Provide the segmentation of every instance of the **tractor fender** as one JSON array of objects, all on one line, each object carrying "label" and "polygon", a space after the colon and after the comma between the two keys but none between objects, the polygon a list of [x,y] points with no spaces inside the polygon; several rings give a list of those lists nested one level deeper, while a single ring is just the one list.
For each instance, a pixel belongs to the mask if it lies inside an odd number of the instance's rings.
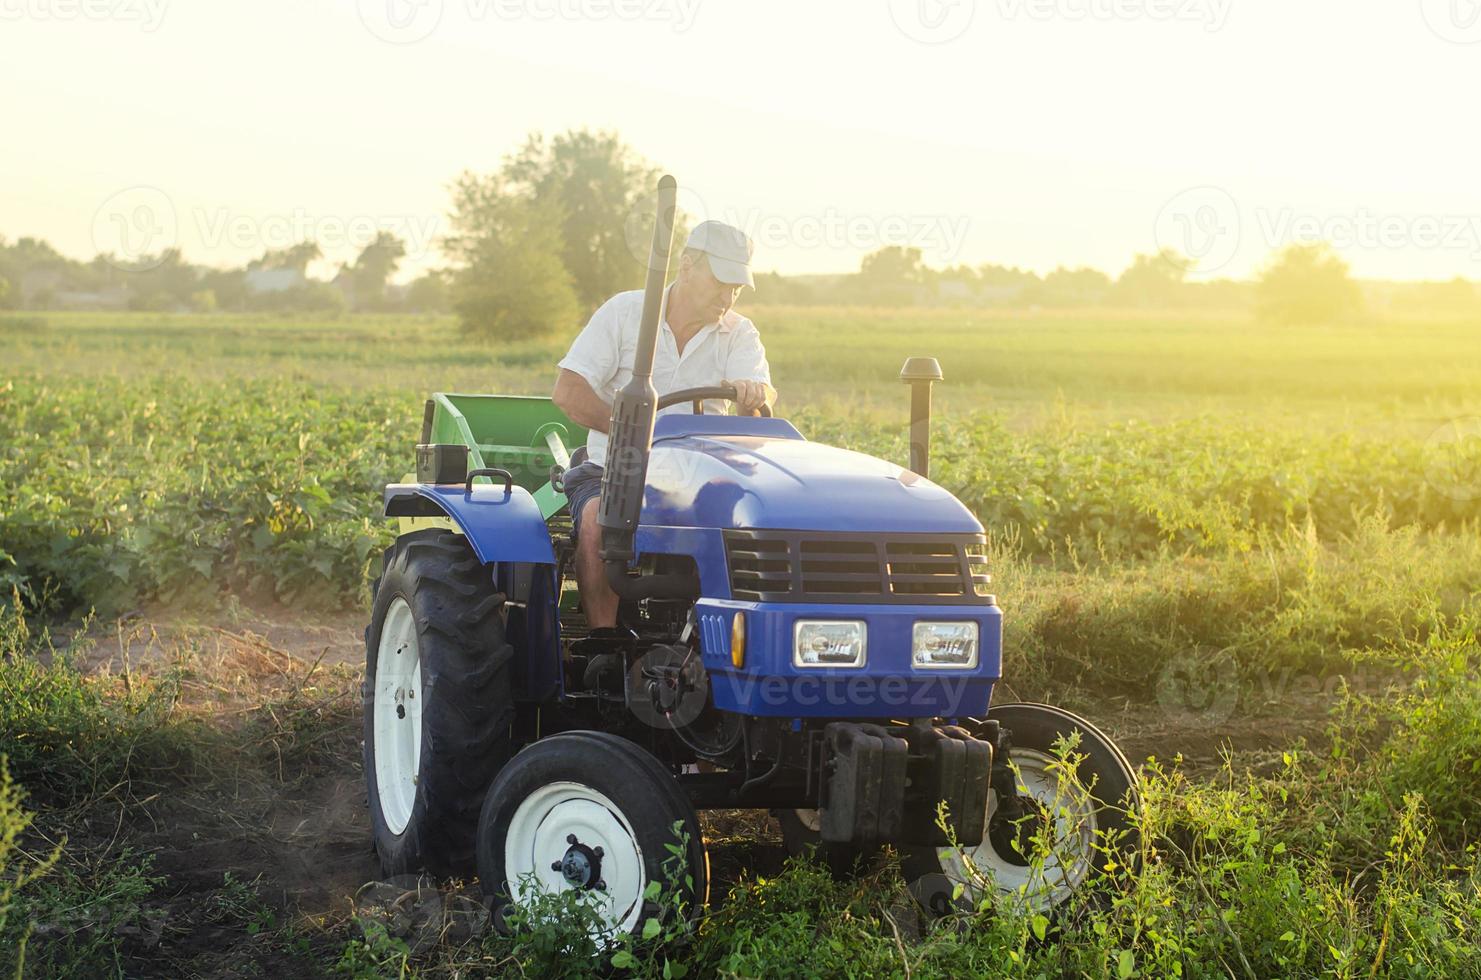
[{"label": "tractor fender", "polygon": [[466,537],[480,561],[486,564],[497,562],[520,562],[554,564],[554,553],[550,536],[538,504],[528,491],[518,486],[474,485],[470,491],[462,484],[390,484],[384,490],[384,512],[386,517],[448,517]]}]

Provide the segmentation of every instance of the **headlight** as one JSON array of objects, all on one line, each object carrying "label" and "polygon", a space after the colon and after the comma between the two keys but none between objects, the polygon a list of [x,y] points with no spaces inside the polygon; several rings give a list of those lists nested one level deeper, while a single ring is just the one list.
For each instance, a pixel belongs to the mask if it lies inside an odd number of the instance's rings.
[{"label": "headlight", "polygon": [[916,622],[913,627],[912,646],[912,661],[914,666],[924,668],[951,669],[967,669],[976,667],[978,663],[978,645],[979,631],[977,622]]},{"label": "headlight", "polygon": [[800,668],[833,667],[861,667],[866,663],[867,643],[866,624],[862,621],[836,621],[798,620],[794,625],[793,665]]}]

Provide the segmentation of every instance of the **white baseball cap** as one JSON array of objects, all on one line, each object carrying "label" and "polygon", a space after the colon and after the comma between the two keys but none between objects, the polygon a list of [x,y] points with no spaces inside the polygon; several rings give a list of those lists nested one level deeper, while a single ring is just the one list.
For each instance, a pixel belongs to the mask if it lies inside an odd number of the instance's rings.
[{"label": "white baseball cap", "polygon": [[700,250],[706,253],[712,273],[722,283],[742,283],[754,289],[754,281],[750,267],[750,260],[754,253],[754,242],[738,228],[717,220],[705,220],[695,227],[687,238],[686,247]]}]

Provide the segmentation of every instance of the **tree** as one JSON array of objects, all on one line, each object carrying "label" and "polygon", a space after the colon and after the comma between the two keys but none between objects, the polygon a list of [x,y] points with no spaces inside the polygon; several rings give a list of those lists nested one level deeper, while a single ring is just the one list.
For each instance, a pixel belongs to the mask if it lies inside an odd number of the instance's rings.
[{"label": "tree", "polygon": [[[537,132],[502,166],[501,186],[509,195],[541,201],[540,215],[559,226],[559,254],[581,304],[592,309],[617,292],[639,286],[651,234],[652,195],[660,171],[639,157],[612,132],[581,129],[560,134],[547,141]],[[684,229],[676,228],[676,241],[683,242]]]},{"label": "tree", "polygon": [[908,305],[916,299],[928,276],[921,249],[898,246],[886,246],[864,256],[861,263],[858,279],[860,295],[868,301],[888,305]]},{"label": "tree", "polygon": [[1026,302],[1039,305],[1057,307],[1092,306],[1102,302],[1111,288],[1111,280],[1105,273],[1090,267],[1071,269],[1060,266],[1049,273],[1042,282],[1026,289],[1023,295]]},{"label": "tree", "polygon": [[312,241],[305,241],[281,250],[267,250],[262,257],[252,261],[248,266],[248,270],[267,269],[290,269],[295,271],[301,276],[307,277],[307,268],[310,263],[323,257],[319,245]]},{"label": "tree", "polygon": [[458,266],[452,274],[452,301],[466,332],[499,340],[518,340],[576,326],[581,306],[562,257],[563,241],[553,202],[512,193],[499,176],[485,177],[465,173],[453,186],[452,234],[444,245]]},{"label": "tree", "polygon": [[1118,301],[1131,305],[1150,307],[1167,307],[1177,303],[1184,292],[1186,276],[1193,267],[1193,261],[1172,249],[1164,248],[1155,255],[1141,254],[1135,255],[1131,266],[1124,271],[1115,284],[1114,295]]},{"label": "tree", "polygon": [[385,307],[385,293],[388,280],[397,270],[400,260],[406,256],[405,247],[401,240],[388,230],[377,231],[376,238],[362,250],[355,262],[344,270],[348,275],[353,293],[352,304],[356,309],[378,309]]},{"label": "tree", "polygon": [[1276,254],[1261,275],[1257,284],[1257,308],[1262,319],[1285,325],[1330,323],[1361,308],[1361,294],[1350,276],[1348,264],[1335,254],[1326,242],[1312,244],[1293,244]]},{"label": "tree", "polygon": [[405,306],[409,311],[419,313],[446,313],[451,307],[450,290],[447,275],[439,270],[431,270],[412,282],[408,288],[405,300]]}]

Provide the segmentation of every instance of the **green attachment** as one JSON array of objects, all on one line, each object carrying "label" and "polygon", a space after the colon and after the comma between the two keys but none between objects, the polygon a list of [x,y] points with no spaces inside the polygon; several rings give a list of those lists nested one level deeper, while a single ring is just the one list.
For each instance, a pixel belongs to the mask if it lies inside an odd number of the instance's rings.
[{"label": "green attachment", "polygon": [[554,465],[569,466],[569,453],[586,442],[588,430],[568,419],[548,397],[434,393],[430,400],[432,408],[427,442],[463,444],[469,448],[469,470],[492,467],[509,470],[517,484],[532,494],[547,521],[566,506],[566,497],[549,484],[550,469]]}]

